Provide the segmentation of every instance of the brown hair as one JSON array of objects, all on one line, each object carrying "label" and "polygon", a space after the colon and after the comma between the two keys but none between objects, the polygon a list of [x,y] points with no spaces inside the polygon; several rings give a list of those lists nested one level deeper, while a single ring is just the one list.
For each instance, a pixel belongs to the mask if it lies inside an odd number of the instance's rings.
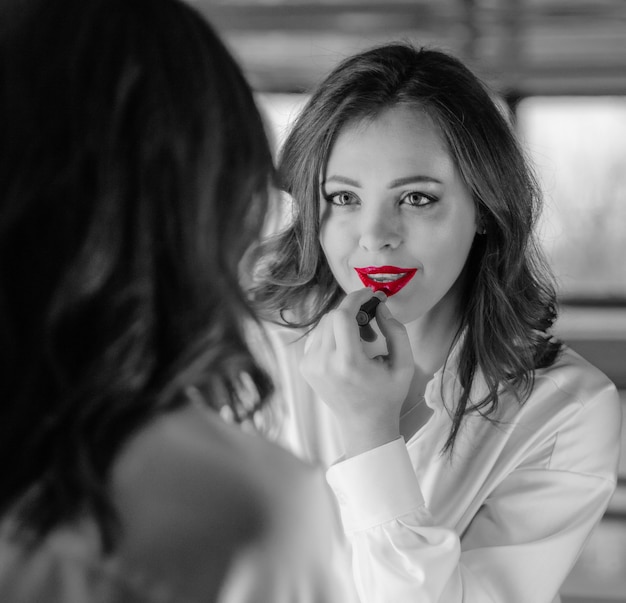
[{"label": "brown hair", "polygon": [[[312,326],[344,296],[330,270],[319,243],[319,177],[325,167],[334,141],[344,125],[359,119],[371,119],[390,106],[402,104],[426,111],[439,127],[453,159],[475,203],[479,220],[487,233],[476,237],[467,261],[461,331],[464,335],[460,357],[459,378],[464,392],[455,407],[453,424],[445,449],[451,449],[465,414],[476,411],[487,416],[498,408],[498,391],[503,385],[516,391],[522,401],[532,388],[535,369],[553,363],[560,346],[547,333],[556,317],[556,298],[550,274],[532,234],[541,202],[536,182],[510,126],[487,87],[459,60],[441,51],[394,43],[369,50],[344,60],[319,84],[297,119],[283,147],[279,167],[282,186],[293,198],[293,220],[287,229],[263,245],[257,269],[257,284],[253,291],[256,302],[269,318],[296,327]],[[475,374],[480,368],[490,391],[483,399],[470,401],[469,394]]]},{"label": "brown hair", "polygon": [[[0,508],[2,515],[19,503],[22,522],[40,536],[59,523],[85,510],[96,515],[106,547],[112,545],[114,514],[107,492],[107,475],[116,454],[131,433],[155,415],[183,404],[187,387],[197,387],[216,410],[227,405],[238,421],[255,413],[266,400],[272,385],[246,346],[242,322],[253,314],[238,281],[238,266],[245,249],[258,237],[267,209],[273,166],[264,126],[241,70],[208,24],[189,5],[177,0],[36,0],[5,5],[0,36],[0,375],[3,391],[0,413],[0,463],[3,479]],[[250,404],[240,394],[251,381],[256,392]]]}]

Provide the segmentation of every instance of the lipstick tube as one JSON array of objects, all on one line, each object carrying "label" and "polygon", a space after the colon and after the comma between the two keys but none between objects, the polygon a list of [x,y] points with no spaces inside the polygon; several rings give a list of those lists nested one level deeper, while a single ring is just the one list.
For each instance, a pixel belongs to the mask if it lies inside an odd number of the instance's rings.
[{"label": "lipstick tube", "polygon": [[381,299],[376,295],[362,305],[361,306],[356,316],[356,320],[359,326],[360,339],[367,342],[374,342],[377,338],[376,333],[370,324],[371,320],[375,317],[377,306],[381,303]]},{"label": "lipstick tube", "polygon": [[374,318],[376,314],[376,310],[378,306],[381,302],[380,298],[374,296],[369,300],[362,305],[361,306],[356,316],[356,320],[359,326],[363,326],[368,325],[370,321]]}]

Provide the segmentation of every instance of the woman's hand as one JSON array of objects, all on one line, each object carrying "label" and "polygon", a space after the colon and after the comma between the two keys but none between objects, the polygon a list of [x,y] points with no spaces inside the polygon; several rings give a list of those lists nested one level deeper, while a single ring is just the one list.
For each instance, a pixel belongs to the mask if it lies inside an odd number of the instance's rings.
[{"label": "woman's hand", "polygon": [[386,340],[389,355],[372,359],[366,355],[359,337],[359,329],[356,319],[360,306],[372,297],[372,290],[363,289],[347,295],[337,309],[324,316],[317,327],[310,335],[301,365],[301,371],[306,380],[319,396],[329,407],[338,420],[344,441],[346,457],[354,456],[398,438],[400,410],[408,392],[414,371],[414,362],[408,337],[404,326],[393,318],[384,302],[378,305],[376,317],[379,328]]}]

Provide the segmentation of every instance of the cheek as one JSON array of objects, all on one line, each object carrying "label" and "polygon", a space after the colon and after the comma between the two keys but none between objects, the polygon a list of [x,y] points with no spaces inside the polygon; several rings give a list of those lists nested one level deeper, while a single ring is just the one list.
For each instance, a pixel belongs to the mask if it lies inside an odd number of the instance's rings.
[{"label": "cheek", "polygon": [[329,220],[330,216],[329,208],[327,204],[322,204],[320,207],[319,232],[319,241],[322,249],[328,260],[328,251],[332,244],[332,225]]},{"label": "cheek", "polygon": [[338,264],[341,251],[337,246],[336,242],[336,238],[327,224],[322,223],[320,226],[319,240],[321,249],[332,272],[337,278],[336,269],[336,265]]},{"label": "cheek", "polygon": [[345,255],[342,250],[337,248],[335,245],[322,243],[321,248],[329,268],[336,280],[342,285],[346,277],[345,275],[346,271],[345,267],[346,265]]},{"label": "cheek", "polygon": [[431,225],[431,228],[422,231],[422,236],[420,240],[419,251],[416,251],[416,257],[422,261],[427,274],[441,281],[443,285],[455,280],[460,273],[468,256],[475,234],[475,225],[470,215],[460,221],[439,226]]},{"label": "cheek", "polygon": [[354,290],[359,287],[359,282],[355,273],[350,266],[350,260],[352,256],[353,249],[350,243],[350,238],[346,232],[333,221],[332,223],[321,224],[319,240],[321,248],[330,269],[335,279],[341,288],[347,292]]},{"label": "cheek", "polygon": [[319,241],[328,262],[332,267],[342,261],[350,252],[350,238],[348,230],[341,220],[333,219],[326,219],[323,215],[320,225]]},{"label": "cheek", "polygon": [[440,258],[446,260],[444,269],[450,276],[454,280],[461,272],[464,266],[470,251],[475,235],[475,228],[467,228],[459,229],[452,238],[447,240],[447,248],[440,250]]}]

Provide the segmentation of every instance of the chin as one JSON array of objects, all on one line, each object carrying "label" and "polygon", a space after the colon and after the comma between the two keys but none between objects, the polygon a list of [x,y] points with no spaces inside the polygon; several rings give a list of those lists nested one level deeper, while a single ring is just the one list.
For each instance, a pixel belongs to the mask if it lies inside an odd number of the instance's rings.
[{"label": "chin", "polygon": [[386,303],[393,317],[400,322],[406,325],[422,318],[426,312],[422,304],[416,299],[409,296],[403,300],[400,293],[389,298]]},{"label": "chin", "polygon": [[419,319],[422,315],[414,308],[408,308],[403,305],[393,303],[393,299],[391,299],[386,302],[389,309],[393,317],[400,322],[405,325]]}]

